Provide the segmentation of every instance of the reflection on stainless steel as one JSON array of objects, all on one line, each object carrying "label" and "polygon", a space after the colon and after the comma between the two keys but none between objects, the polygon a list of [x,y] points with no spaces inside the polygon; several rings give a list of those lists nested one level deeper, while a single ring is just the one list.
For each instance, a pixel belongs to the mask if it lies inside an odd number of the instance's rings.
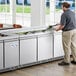
[{"label": "reflection on stainless steel", "polygon": [[4,30],[13,29],[15,28],[0,28],[0,30]]},{"label": "reflection on stainless steel", "polygon": [[9,35],[7,35],[0,33],[0,37],[7,37]]}]

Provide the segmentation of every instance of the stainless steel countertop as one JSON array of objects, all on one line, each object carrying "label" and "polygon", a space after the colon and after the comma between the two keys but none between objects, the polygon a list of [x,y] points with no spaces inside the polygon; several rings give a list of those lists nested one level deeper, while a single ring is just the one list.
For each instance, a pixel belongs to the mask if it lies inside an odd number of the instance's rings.
[{"label": "stainless steel countertop", "polygon": [[[61,33],[63,31],[59,31],[57,32],[52,29],[53,28],[48,29],[48,26],[37,26],[39,27],[35,26],[37,27],[27,28],[22,28],[14,29],[4,30],[0,30],[0,33],[2,33],[9,36],[4,37],[0,37],[0,40],[4,40],[14,38],[24,37],[25,35],[25,37],[30,36],[35,36],[45,34],[51,33],[58,34],[56,33]],[[26,34],[15,34],[17,33],[21,33],[22,32],[26,32],[24,33],[29,32]]]}]

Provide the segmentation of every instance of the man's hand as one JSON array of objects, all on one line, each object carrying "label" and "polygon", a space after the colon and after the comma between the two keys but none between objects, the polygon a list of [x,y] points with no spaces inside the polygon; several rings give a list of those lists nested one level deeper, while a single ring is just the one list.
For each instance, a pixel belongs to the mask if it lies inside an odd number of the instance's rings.
[{"label": "man's hand", "polygon": [[60,25],[59,24],[55,24],[57,25],[53,27],[55,31],[59,31]]},{"label": "man's hand", "polygon": [[58,31],[63,29],[65,27],[59,24],[56,24],[56,26],[54,26],[54,30]]}]

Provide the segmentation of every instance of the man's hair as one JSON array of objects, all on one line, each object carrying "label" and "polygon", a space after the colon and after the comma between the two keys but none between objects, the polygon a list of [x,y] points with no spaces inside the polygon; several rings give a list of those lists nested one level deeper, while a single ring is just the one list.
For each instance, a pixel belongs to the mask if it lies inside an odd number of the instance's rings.
[{"label": "man's hair", "polygon": [[66,2],[64,2],[62,3],[63,7],[68,8],[70,8],[70,4]]}]

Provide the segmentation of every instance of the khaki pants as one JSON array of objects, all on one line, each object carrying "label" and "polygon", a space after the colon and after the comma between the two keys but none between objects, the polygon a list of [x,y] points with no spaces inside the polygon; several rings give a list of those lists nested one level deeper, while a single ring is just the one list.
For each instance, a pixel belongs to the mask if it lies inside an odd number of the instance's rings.
[{"label": "khaki pants", "polygon": [[62,32],[62,40],[64,52],[65,56],[64,57],[64,61],[68,63],[70,63],[70,53],[72,53],[73,59],[75,62],[76,60],[76,29],[74,29],[74,30]]}]

